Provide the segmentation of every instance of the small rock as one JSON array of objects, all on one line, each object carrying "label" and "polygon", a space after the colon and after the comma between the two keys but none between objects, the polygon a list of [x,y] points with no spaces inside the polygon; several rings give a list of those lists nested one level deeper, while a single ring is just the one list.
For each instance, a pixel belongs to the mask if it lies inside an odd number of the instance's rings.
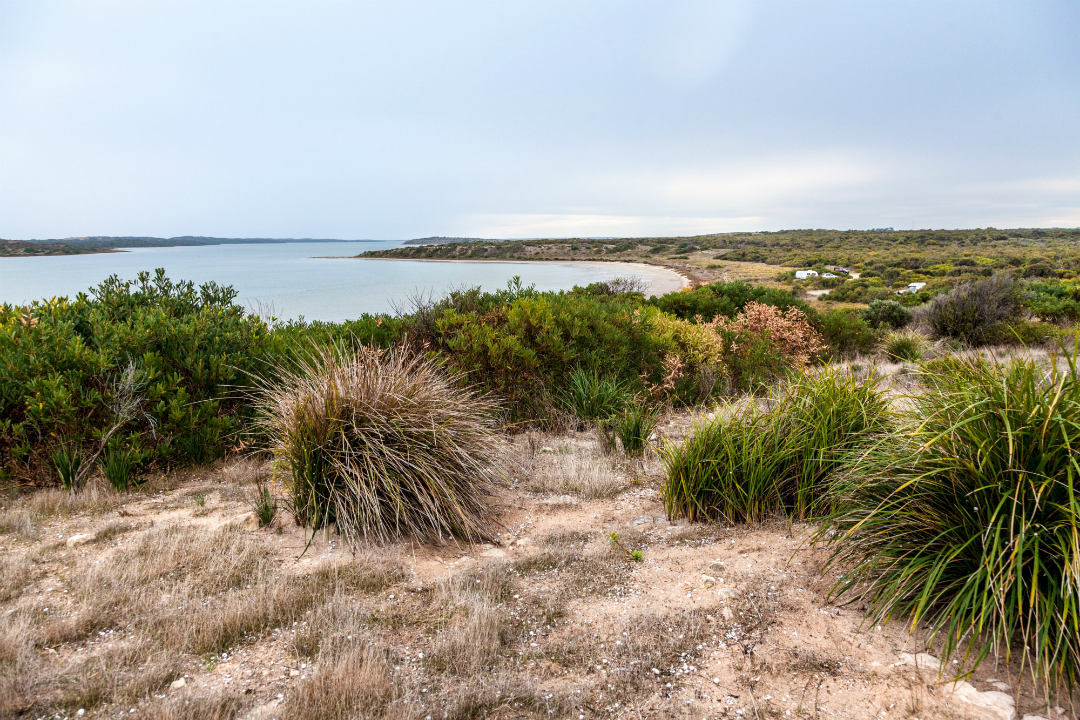
[{"label": "small rock", "polygon": [[296,669],[290,669],[289,674],[290,677],[297,677],[300,675],[300,671]]},{"label": "small rock", "polygon": [[731,609],[727,607],[723,607],[720,612],[722,616],[725,620],[731,620],[733,617],[733,613]]},{"label": "small rock", "polygon": [[186,680],[184,677],[180,677],[172,682],[170,686],[171,689],[178,689],[182,688],[186,686]]},{"label": "small rock", "polygon": [[82,533],[73,535],[66,540],[66,544],[68,547],[72,547],[84,544],[92,541],[95,537],[95,533]]},{"label": "small rock", "polygon": [[949,683],[944,686],[945,696],[951,699],[958,700],[981,710],[980,716],[990,720],[1013,720],[1016,716],[1013,698],[1008,694],[997,690],[989,691],[980,691],[966,681],[960,681],[955,683]]},{"label": "small rock", "polygon": [[712,588],[716,581],[716,579],[708,575],[702,575],[703,583],[703,587],[706,589]]},{"label": "small rock", "polygon": [[1046,720],[1048,719],[1042,716],[1029,714],[1025,714],[1022,718],[1022,720]]},{"label": "small rock", "polygon": [[916,654],[906,653],[901,653],[899,660],[894,666],[912,666],[922,670],[929,670],[935,673],[939,672],[940,666],[940,661],[935,657],[928,653],[920,653]]},{"label": "small rock", "polygon": [[642,516],[632,521],[632,526],[638,526],[650,523],[662,523],[667,522],[667,518],[658,516]]},{"label": "small rock", "polygon": [[1008,692],[1011,690],[1010,686],[1006,683],[1002,681],[989,681],[996,689],[1004,692]]},{"label": "small rock", "polygon": [[713,561],[708,565],[707,570],[711,573],[716,574],[720,574],[727,570],[726,563],[723,561],[718,559]]}]

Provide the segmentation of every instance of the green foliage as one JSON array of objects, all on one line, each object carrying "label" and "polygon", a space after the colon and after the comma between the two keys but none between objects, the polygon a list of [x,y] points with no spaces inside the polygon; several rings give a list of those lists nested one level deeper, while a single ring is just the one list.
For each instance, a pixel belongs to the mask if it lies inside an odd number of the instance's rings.
[{"label": "green foliage", "polygon": [[441,542],[453,538],[477,540],[490,537],[488,498],[499,481],[498,462],[499,440],[495,432],[493,401],[453,382],[436,362],[400,350],[386,351],[363,349],[357,354],[343,347],[317,348],[262,378],[253,392],[261,432],[290,478],[293,513],[299,523],[318,529],[334,523],[347,542],[354,545],[360,540],[387,541],[406,536]]},{"label": "green foliage", "polygon": [[67,442],[62,442],[54,448],[50,454],[52,466],[62,487],[66,490],[73,491],[77,489],[80,471],[83,465],[84,459],[81,447]]},{"label": "green foliage", "polygon": [[[99,445],[117,421],[122,423],[113,440],[159,463],[200,462],[221,454],[229,434],[239,428],[240,401],[229,397],[249,369],[257,367],[267,333],[265,326],[234,302],[235,291],[211,283],[196,287],[191,282],[171,282],[160,269],[155,275],[141,273],[135,281],[122,281],[114,276],[77,298],[37,302],[25,307],[0,306],[0,464],[22,480],[41,479],[44,450],[60,438],[85,446]],[[138,418],[118,418],[116,408],[121,377],[131,365],[139,378]]]},{"label": "green foliage", "polygon": [[137,478],[136,474],[138,463],[138,458],[136,452],[130,448],[123,448],[114,444],[104,449],[100,463],[100,468],[105,478],[115,490],[123,492],[137,484]]},{"label": "green foliage", "polygon": [[926,391],[911,398],[914,406],[903,430],[873,447],[836,486],[837,511],[817,536],[833,546],[832,565],[843,573],[835,592],[848,600],[868,603],[873,618],[902,617],[928,624],[943,642],[946,661],[971,642],[964,656],[978,663],[995,648],[1020,649],[1021,664],[1052,687],[1059,682],[1074,687],[1080,670],[1080,552],[1076,541],[1080,515],[1075,485],[1080,481],[1080,386],[1075,348],[1052,363],[1016,359],[1003,367],[983,358],[946,357],[935,361],[923,373]]},{"label": "green foliage", "polygon": [[1024,305],[1032,315],[1054,322],[1080,322],[1080,281],[1031,281],[1024,286]]},{"label": "green foliage", "polygon": [[865,277],[849,280],[838,288],[831,290],[828,296],[829,300],[841,302],[851,302],[868,303],[878,300],[884,300],[896,297],[894,291],[885,286],[880,277]]},{"label": "green foliage", "polygon": [[615,379],[599,375],[597,371],[589,371],[578,368],[570,376],[568,386],[562,397],[562,403],[566,410],[583,423],[590,423],[604,420],[620,412],[630,398],[627,386]]},{"label": "green foliage", "polygon": [[685,516],[690,520],[722,519],[731,522],[755,522],[777,512],[791,518],[815,517],[830,510],[825,500],[832,472],[863,449],[887,428],[889,416],[887,402],[873,381],[859,382],[852,375],[833,369],[825,369],[818,373],[794,376],[763,408],[753,401],[698,427],[680,444],[667,444],[661,455],[667,476],[662,495],[669,517]]},{"label": "green foliage", "polygon": [[860,314],[869,326],[873,328],[887,327],[895,330],[903,327],[911,321],[912,313],[897,300],[872,300],[867,308],[863,309]]},{"label": "green foliage", "polygon": [[690,290],[672,293],[654,299],[650,302],[663,311],[682,319],[708,322],[718,317],[735,317],[750,301],[776,307],[785,310],[790,307],[797,307],[812,319],[817,316],[806,302],[797,298],[790,292],[782,289],[751,285],[745,282],[715,282]]},{"label": "green foliage", "polygon": [[998,275],[989,278],[962,285],[943,295],[936,297],[931,303],[927,312],[927,320],[937,336],[956,338],[972,345],[985,344],[993,339],[995,324],[1016,318],[1020,310],[1020,293],[1016,282],[1008,275]]},{"label": "green foliage", "polygon": [[577,368],[633,389],[641,388],[642,376],[656,379],[661,371],[665,348],[653,329],[653,309],[643,306],[640,298],[632,295],[587,295],[576,293],[548,293],[518,298],[501,306],[482,312],[448,309],[436,318],[428,348],[446,358],[449,365],[504,400],[513,420],[549,417],[558,393],[567,384],[566,368]]},{"label": "green foliage", "polygon": [[858,313],[849,309],[829,309],[820,315],[820,327],[822,335],[832,352],[838,355],[847,355],[871,352],[877,341],[878,335],[869,323]]}]

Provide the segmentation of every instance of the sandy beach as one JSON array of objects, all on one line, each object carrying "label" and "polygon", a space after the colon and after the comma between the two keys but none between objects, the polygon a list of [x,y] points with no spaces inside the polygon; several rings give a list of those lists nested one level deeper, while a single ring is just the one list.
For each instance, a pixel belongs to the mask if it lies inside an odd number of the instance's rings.
[{"label": "sandy beach", "polygon": [[515,258],[511,260],[493,259],[394,258],[378,257],[364,257],[359,259],[370,260],[451,263],[499,263],[504,264],[541,263],[549,265],[576,266],[600,266],[625,270],[627,275],[642,277],[648,284],[647,297],[657,296],[680,290],[691,284],[689,278],[671,268],[637,262],[585,261],[535,260]]}]

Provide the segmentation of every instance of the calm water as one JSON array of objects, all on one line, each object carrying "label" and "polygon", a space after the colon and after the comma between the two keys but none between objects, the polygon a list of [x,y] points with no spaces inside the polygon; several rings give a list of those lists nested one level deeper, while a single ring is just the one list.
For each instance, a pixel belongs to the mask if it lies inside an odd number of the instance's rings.
[{"label": "calm water", "polygon": [[237,288],[240,302],[254,310],[270,309],[280,318],[338,321],[355,317],[365,312],[387,312],[416,292],[440,296],[452,288],[479,286],[489,290],[501,288],[515,275],[542,290],[557,290],[627,275],[625,268],[565,263],[461,263],[344,259],[324,257],[354,255],[365,250],[396,247],[399,241],[333,243],[298,243],[156,248],[142,248],[120,253],[46,257],[0,258],[0,301],[19,304],[53,296],[70,295],[85,290],[114,273],[131,279],[140,271],[164,267],[171,278],[205,282],[211,280]]}]

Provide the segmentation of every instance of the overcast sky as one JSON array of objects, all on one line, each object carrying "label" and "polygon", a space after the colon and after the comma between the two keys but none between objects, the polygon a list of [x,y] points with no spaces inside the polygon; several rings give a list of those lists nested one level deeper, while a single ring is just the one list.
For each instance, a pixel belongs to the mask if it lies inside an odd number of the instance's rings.
[{"label": "overcast sky", "polygon": [[1080,201],[1080,2],[1069,0],[849,2],[464,1],[382,2],[179,0],[0,0],[0,237],[19,238],[107,234],[399,238],[437,234],[500,237],[648,235],[795,228],[1079,226]]}]

